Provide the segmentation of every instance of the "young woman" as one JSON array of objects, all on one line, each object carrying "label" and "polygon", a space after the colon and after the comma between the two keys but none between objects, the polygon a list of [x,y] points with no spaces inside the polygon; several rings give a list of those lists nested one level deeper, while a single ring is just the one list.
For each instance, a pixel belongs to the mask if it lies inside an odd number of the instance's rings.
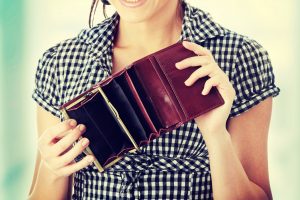
[{"label": "young woman", "polygon": [[[73,188],[72,199],[244,199],[272,199],[268,173],[267,143],[272,104],[272,97],[278,95],[280,90],[275,84],[271,63],[264,48],[254,40],[225,28],[213,21],[209,14],[180,0],[109,0],[109,4],[116,9],[116,13],[94,27],[82,31],[78,36],[61,42],[46,51],[39,61],[36,74],[36,87],[32,96],[38,104],[37,114],[39,139],[36,166],[29,199],[69,199]],[[113,73],[117,72],[135,60],[182,40],[191,41],[183,43],[185,47],[199,55],[182,60],[175,65],[179,69],[194,67],[198,68],[185,82],[187,88],[204,75],[209,77],[202,92],[205,96],[213,86],[218,89],[225,101],[224,105],[188,122],[177,129],[164,134],[141,148],[141,152],[127,153],[124,158],[103,173],[99,173],[93,162],[94,158],[90,156],[84,156],[82,152],[90,143],[84,136],[86,128],[83,124],[78,124],[74,119],[63,121],[58,107]],[[72,143],[82,135],[83,138],[72,148]],[[70,181],[74,172],[74,186]]]}]

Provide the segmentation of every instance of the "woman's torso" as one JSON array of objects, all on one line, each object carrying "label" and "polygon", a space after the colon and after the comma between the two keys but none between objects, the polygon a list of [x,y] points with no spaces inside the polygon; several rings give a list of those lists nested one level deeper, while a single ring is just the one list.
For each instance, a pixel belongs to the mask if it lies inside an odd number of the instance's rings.
[{"label": "woman's torso", "polygon": [[[73,199],[212,199],[212,189],[208,153],[204,141],[195,121],[191,120],[176,129],[162,135],[141,148],[140,152],[129,152],[118,162],[101,174],[93,164],[79,171],[74,174],[74,190]],[[116,71],[121,70],[120,66],[124,66],[142,55],[137,55],[127,58],[115,57],[118,61],[115,65],[120,68],[113,68],[113,34],[119,17],[115,14],[91,29],[84,30],[75,38],[67,40],[48,50],[41,60],[37,75],[38,86],[42,89],[33,94],[33,98],[55,115],[62,119],[62,115],[57,108],[77,96]],[[234,102],[230,116],[235,116],[256,104],[262,99],[269,95],[278,93],[278,89],[273,86],[273,76],[266,53],[257,43],[222,27],[212,21],[209,15],[201,10],[185,4],[183,25],[180,40],[186,39],[202,45],[211,51],[216,61],[232,82],[237,92],[237,97]],[[268,87],[271,88],[260,95],[251,95],[259,90]],[[238,59],[242,62],[235,66]],[[76,160],[82,159],[82,153]],[[244,53],[238,58],[238,53]],[[251,71],[246,67],[252,66]],[[236,73],[238,69],[240,74]]]}]

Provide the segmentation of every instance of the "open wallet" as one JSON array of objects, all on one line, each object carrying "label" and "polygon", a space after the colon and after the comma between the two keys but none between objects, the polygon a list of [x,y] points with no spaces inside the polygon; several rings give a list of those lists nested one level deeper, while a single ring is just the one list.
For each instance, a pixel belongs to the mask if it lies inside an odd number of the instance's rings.
[{"label": "open wallet", "polygon": [[89,89],[75,98],[60,107],[64,119],[72,118],[78,122],[85,125],[87,129],[84,135],[90,142],[89,146],[84,150],[85,154],[95,155],[95,159],[94,163],[100,172],[102,172],[120,160],[126,152],[140,151],[140,147],[147,144],[164,133],[177,128],[183,124],[211,110],[224,104],[224,101],[217,89],[214,86],[206,96],[201,94],[204,84],[208,77],[199,78],[192,86],[185,86],[184,81],[198,68],[194,67],[190,67],[180,70],[175,67],[175,63],[192,56],[197,55],[183,46],[181,41],[172,45],[142,58],[125,67],[124,69],[111,75],[94,85]]}]

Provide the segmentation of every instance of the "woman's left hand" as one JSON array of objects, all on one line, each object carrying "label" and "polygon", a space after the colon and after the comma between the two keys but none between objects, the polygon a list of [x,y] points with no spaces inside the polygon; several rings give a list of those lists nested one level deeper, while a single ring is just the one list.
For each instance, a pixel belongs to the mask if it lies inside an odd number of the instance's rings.
[{"label": "woman's left hand", "polygon": [[204,95],[208,94],[212,87],[216,85],[216,87],[223,98],[225,102],[225,104],[206,113],[194,119],[203,134],[211,134],[222,131],[223,132],[226,128],[226,122],[230,112],[235,95],[235,91],[232,85],[229,80],[228,76],[223,72],[215,61],[211,52],[207,49],[195,43],[187,41],[183,41],[183,46],[198,55],[198,56],[189,57],[175,64],[178,69],[183,69],[189,67],[200,67],[196,70],[195,70],[185,82],[186,86],[190,86],[197,81],[197,79],[201,78],[205,76],[209,76],[210,77],[205,83],[203,91],[199,91]]}]

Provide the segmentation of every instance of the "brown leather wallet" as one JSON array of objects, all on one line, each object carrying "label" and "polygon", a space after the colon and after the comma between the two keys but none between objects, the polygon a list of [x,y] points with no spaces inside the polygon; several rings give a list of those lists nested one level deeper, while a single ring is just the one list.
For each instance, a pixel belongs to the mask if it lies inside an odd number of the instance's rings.
[{"label": "brown leather wallet", "polygon": [[224,100],[214,86],[208,95],[202,95],[201,92],[208,77],[199,78],[192,86],[185,86],[184,81],[197,69],[194,67],[189,67],[178,71],[174,64],[188,57],[195,56],[193,52],[184,48],[181,42],[177,43],[137,60],[120,71],[111,75],[77,97],[64,104],[60,109],[65,119],[72,118],[78,122],[86,125],[87,129],[84,135],[90,140],[90,145],[85,149],[84,153],[94,155],[96,159],[94,163],[101,172],[121,159],[126,152],[140,150],[140,147],[148,143],[162,134],[177,128],[188,121],[215,108],[224,104]]}]

